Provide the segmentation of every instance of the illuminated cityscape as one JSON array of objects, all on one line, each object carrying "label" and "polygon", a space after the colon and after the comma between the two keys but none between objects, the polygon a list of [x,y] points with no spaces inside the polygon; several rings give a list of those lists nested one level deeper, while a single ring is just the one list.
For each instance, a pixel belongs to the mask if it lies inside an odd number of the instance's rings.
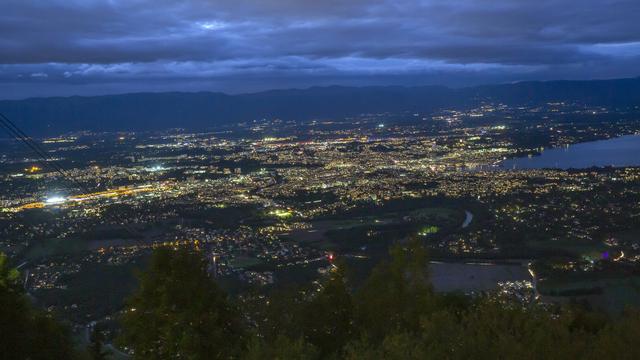
[{"label": "illuminated cityscape", "polygon": [[1,360],[328,359],[364,360],[375,359],[640,359],[640,111],[640,2],[636,0],[473,1],[407,0],[337,1],[244,0],[237,1],[5,0],[0,15],[0,338]]},{"label": "illuminated cityscape", "polygon": [[[546,276],[534,280],[525,270],[501,289],[521,289],[521,281],[545,289],[547,277],[599,273],[626,275],[640,258],[640,246],[631,238],[640,209],[635,198],[640,188],[640,170],[632,167],[575,169],[504,169],[501,164],[505,158],[527,157],[545,148],[636,133],[638,124],[623,120],[602,125],[592,109],[563,104],[551,104],[542,108],[512,108],[498,104],[465,111],[444,111],[431,115],[410,114],[410,120],[398,120],[393,114],[367,115],[346,122],[326,121],[303,122],[257,121],[206,133],[175,132],[163,134],[123,133],[79,134],[41,141],[51,156],[64,165],[75,181],[70,182],[38,162],[19,143],[7,144],[12,152],[2,157],[2,199],[2,251],[24,263],[26,287],[47,306],[80,321],[111,316],[121,299],[95,307],[70,294],[81,290],[82,272],[102,272],[106,278],[141,263],[156,247],[194,247],[216,258],[215,275],[241,283],[265,285],[286,281],[296,272],[302,281],[311,281],[323,272],[331,253],[365,268],[385,254],[388,245],[414,237],[424,240],[434,261],[482,261],[514,264],[515,268],[531,265]],[[593,122],[565,123],[555,121],[551,114],[578,112],[595,116]],[[46,303],[51,291],[69,293],[68,300]],[[498,289],[498,282],[510,279],[499,274],[484,289]],[[499,125],[486,125],[482,118],[500,119]],[[533,112],[541,119],[536,122],[522,122]],[[613,262],[602,263],[600,255],[606,251]],[[543,295],[558,292],[557,285],[539,293]]]}]

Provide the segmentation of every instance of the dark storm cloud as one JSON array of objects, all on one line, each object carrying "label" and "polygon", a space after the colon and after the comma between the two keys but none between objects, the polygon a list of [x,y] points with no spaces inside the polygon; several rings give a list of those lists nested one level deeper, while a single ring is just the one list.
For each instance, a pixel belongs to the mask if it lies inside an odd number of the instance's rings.
[{"label": "dark storm cloud", "polygon": [[[158,0],[9,0],[3,2],[0,14],[0,75],[2,97],[17,96],[6,92],[7,88],[49,87],[82,90],[81,85],[90,85],[96,90],[102,82],[110,91],[120,83],[124,92],[141,80],[154,83],[154,88],[164,83],[167,89],[196,87],[238,91],[245,84],[262,79],[261,87],[280,87],[286,84],[316,84],[331,79],[335,82],[368,83],[365,78],[396,79],[400,84],[417,77],[426,82],[433,81],[459,83],[466,77],[472,82],[505,81],[530,78],[636,76],[640,46],[640,2],[636,0],[537,0],[437,0],[321,1],[299,0],[194,0],[180,1]],[[248,84],[247,91],[258,88]]]}]

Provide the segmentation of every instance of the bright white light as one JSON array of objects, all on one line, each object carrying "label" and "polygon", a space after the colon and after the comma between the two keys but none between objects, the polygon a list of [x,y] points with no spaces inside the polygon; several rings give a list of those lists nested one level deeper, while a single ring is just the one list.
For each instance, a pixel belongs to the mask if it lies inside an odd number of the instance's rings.
[{"label": "bright white light", "polygon": [[60,196],[54,196],[50,197],[45,200],[45,204],[50,205],[60,204],[65,202],[66,200],[64,197]]},{"label": "bright white light", "polygon": [[155,165],[153,166],[145,169],[148,171],[151,172],[156,172],[166,170],[166,168],[161,165]]},{"label": "bright white light", "polygon": [[378,124],[378,128],[384,128],[384,124],[380,123],[382,124]]}]

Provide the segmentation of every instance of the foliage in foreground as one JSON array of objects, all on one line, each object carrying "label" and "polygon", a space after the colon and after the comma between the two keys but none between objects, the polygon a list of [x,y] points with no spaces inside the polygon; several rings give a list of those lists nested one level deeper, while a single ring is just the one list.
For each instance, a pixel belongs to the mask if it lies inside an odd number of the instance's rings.
[{"label": "foliage in foreground", "polygon": [[135,349],[136,358],[147,359],[169,359],[179,357],[194,359],[227,358],[238,356],[245,342],[241,315],[215,283],[208,276],[205,263],[199,254],[185,250],[177,251],[164,248],[155,251],[148,270],[141,276],[139,289],[129,300],[127,304],[128,308],[122,319],[123,332],[121,341],[130,345]]},{"label": "foliage in foreground", "polygon": [[[364,284],[354,289],[344,271],[344,266],[339,266],[317,287],[275,292],[266,297],[259,294],[243,297],[242,306],[236,305],[208,275],[200,254],[186,250],[161,249],[155,252],[148,270],[142,275],[139,290],[128,300],[128,309],[122,317],[123,331],[119,340],[134,350],[136,359],[354,359],[604,359],[640,359],[640,312],[631,310],[615,321],[597,313],[573,308],[548,309],[537,306],[526,306],[490,297],[470,298],[462,295],[433,293],[428,281],[426,253],[422,247],[413,244],[406,247],[396,246],[391,249],[390,259],[378,265]],[[21,288],[17,272],[8,267],[6,257],[0,255],[0,354],[6,359],[70,359],[75,357],[68,333],[46,314],[33,309]],[[95,347],[90,348],[87,355],[96,358],[108,356],[101,348],[102,339],[94,338]]]},{"label": "foliage in foreground", "polygon": [[209,278],[199,255],[184,250],[176,251],[162,250],[156,253],[150,269],[143,277],[140,289],[130,302],[135,311],[128,312],[124,319],[125,338],[136,352],[136,358],[147,359],[189,358],[194,359],[226,358],[259,359],[492,359],[496,358],[541,359],[640,358],[640,343],[634,340],[640,336],[640,313],[631,310],[618,320],[611,320],[600,314],[576,309],[546,309],[536,306],[524,306],[499,299],[486,297],[472,299],[465,296],[436,294],[429,285],[426,253],[420,245],[392,247],[390,260],[380,264],[361,287],[352,289],[341,265],[323,281],[319,289],[291,289],[277,292],[266,298],[258,295],[243,302],[244,311],[240,312]]},{"label": "foliage in foreground", "polygon": [[24,293],[18,271],[9,266],[7,257],[0,253],[0,358],[5,359],[72,359],[75,355],[68,331],[45,313],[34,309]]}]

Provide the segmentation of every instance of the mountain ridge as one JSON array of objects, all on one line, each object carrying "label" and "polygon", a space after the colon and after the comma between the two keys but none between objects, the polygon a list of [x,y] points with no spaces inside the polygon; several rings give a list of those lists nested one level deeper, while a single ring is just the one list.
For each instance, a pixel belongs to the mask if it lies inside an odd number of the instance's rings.
[{"label": "mountain ridge", "polygon": [[640,105],[640,77],[626,79],[530,81],[507,84],[483,85],[464,88],[451,88],[437,85],[415,86],[365,86],[361,87],[341,86],[312,87],[304,89],[279,89],[253,93],[231,95],[219,92],[146,92],[93,96],[49,97],[0,101],[0,111],[11,119],[26,132],[37,136],[84,130],[101,131],[125,131],[160,130],[179,127],[197,130],[219,125],[265,118],[280,118],[286,120],[305,120],[327,118],[343,118],[363,113],[372,113],[412,111],[426,113],[449,107],[460,108],[475,106],[485,102],[498,102],[510,105],[534,105],[554,101],[568,101],[597,106],[626,107]]}]

